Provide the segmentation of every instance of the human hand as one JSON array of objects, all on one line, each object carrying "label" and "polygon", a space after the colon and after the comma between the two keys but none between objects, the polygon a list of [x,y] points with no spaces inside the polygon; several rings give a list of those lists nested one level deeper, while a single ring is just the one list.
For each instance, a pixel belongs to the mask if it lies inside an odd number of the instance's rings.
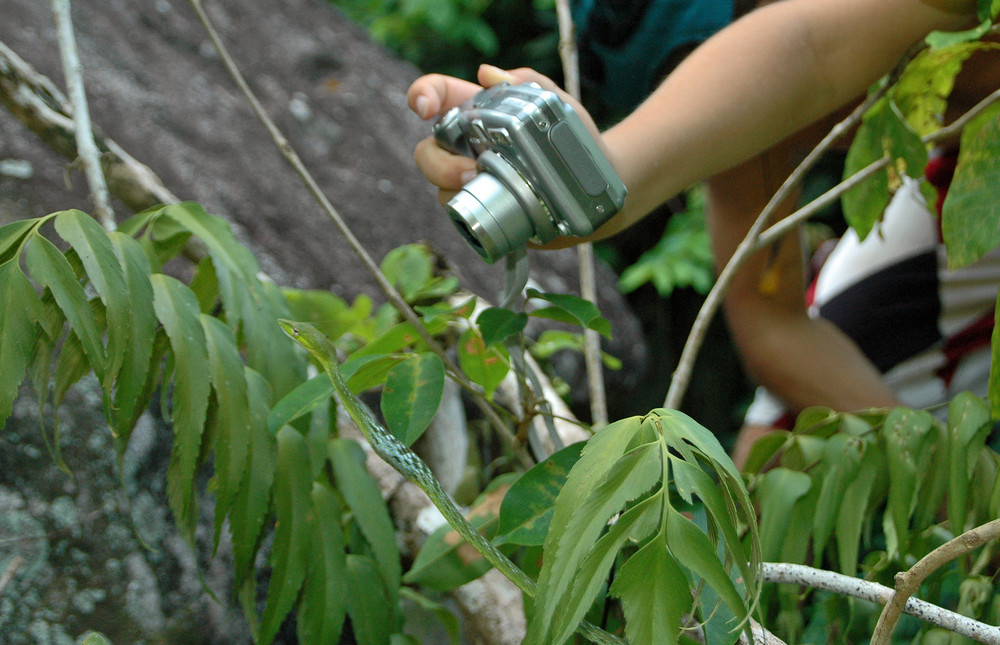
[{"label": "human hand", "polygon": [[[427,120],[436,118],[462,103],[483,89],[504,82],[515,84],[533,82],[548,90],[556,91],[564,101],[569,102],[595,136],[599,137],[598,130],[582,107],[550,79],[533,70],[526,68],[507,71],[488,65],[481,65],[478,71],[478,84],[439,74],[426,75],[416,80],[410,87],[407,94],[408,105],[420,117]],[[443,205],[478,173],[475,159],[452,153],[439,146],[435,139],[431,136],[419,142],[413,155],[417,166],[429,181],[439,189],[439,199]]]}]

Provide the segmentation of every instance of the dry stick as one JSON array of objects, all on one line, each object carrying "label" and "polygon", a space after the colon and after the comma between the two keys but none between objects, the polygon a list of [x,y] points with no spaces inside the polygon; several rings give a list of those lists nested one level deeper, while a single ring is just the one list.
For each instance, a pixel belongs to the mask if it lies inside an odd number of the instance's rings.
[{"label": "dry stick", "polygon": [[884,645],[889,642],[893,629],[910,597],[930,574],[949,562],[1000,536],[1000,518],[965,532],[935,549],[925,556],[907,571],[895,574],[895,590],[889,602],[885,605],[874,630],[871,645]]},{"label": "dry stick", "polygon": [[69,0],[52,0],[52,8],[57,34],[62,63],[68,91],[73,108],[73,114],[78,154],[83,167],[94,204],[95,214],[106,230],[111,231],[116,228],[114,213],[110,203],[108,190],[102,171],[97,148],[94,140],[82,74],[82,67],[78,56],[71,17]]},{"label": "dry stick", "polygon": [[[608,414],[601,356],[600,339],[599,333],[591,329],[584,329],[584,355],[588,384],[592,427],[601,427],[608,424]],[[557,0],[556,7],[560,38],[558,47],[563,68],[565,89],[570,95],[579,100],[580,92],[578,53],[575,42],[575,30],[568,0]],[[594,261],[593,244],[586,242],[577,246],[581,297],[598,305]]]},{"label": "dry stick", "polygon": [[[339,213],[329,201],[294,149],[269,116],[241,73],[204,10],[201,0],[189,0],[230,75],[250,104],[254,113],[268,131],[281,153],[299,176],[324,213],[334,224],[347,241],[368,272],[373,276],[380,288],[391,303],[411,325],[432,351],[440,357],[446,367],[461,386],[469,391],[476,392],[476,388],[465,378],[460,370],[444,349],[430,334],[415,313],[385,276]],[[516,438],[489,403],[480,396],[474,396],[474,401],[515,454],[523,466],[530,467],[534,462],[524,449],[518,446]]]},{"label": "dry stick", "polygon": [[[877,583],[833,572],[797,564],[768,562],[762,564],[761,577],[766,582],[773,583],[792,584],[815,589],[821,589],[881,604],[887,603],[893,596],[892,589]],[[1000,627],[986,624],[919,599],[911,598],[906,600],[903,609],[906,613],[926,622],[989,645],[1000,645]]]}]

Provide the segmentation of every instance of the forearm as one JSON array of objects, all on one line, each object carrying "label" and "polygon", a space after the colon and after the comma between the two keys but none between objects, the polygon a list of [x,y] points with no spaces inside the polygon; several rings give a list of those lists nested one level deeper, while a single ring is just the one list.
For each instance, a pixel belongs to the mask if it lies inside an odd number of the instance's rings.
[{"label": "forearm", "polygon": [[965,18],[937,10],[917,0],[784,0],[750,13],[709,40],[690,55],[636,112],[603,135],[612,161],[630,190],[625,210],[600,231],[598,237],[607,236],[634,223],[660,203],[694,183],[741,162],[860,95],[899,60],[909,47],[933,29],[953,29],[964,26]]}]

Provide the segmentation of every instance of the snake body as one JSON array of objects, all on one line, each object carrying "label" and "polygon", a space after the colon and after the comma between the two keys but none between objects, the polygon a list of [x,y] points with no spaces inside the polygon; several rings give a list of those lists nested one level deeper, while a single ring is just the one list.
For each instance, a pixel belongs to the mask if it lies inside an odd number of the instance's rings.
[{"label": "snake body", "polygon": [[[282,320],[278,322],[286,334],[305,348],[318,361],[330,378],[339,399],[376,454],[401,474],[424,491],[453,528],[491,564],[529,596],[534,597],[536,592],[536,582],[519,568],[471,525],[423,461],[378,422],[368,408],[347,386],[336,358],[336,350],[330,339],[312,325]],[[586,622],[581,622],[579,628],[580,633],[599,645],[626,645],[620,638]]]}]

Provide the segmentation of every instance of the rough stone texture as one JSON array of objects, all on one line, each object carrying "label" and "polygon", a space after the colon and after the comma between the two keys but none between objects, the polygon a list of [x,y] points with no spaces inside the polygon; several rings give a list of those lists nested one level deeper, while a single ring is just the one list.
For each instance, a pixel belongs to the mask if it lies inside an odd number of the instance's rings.
[{"label": "rough stone texture", "polygon": [[[73,476],[60,472],[45,446],[34,405],[24,398],[0,435],[0,575],[19,557],[22,563],[0,597],[0,643],[71,644],[87,629],[101,629],[116,643],[248,643],[244,619],[227,603],[229,566],[225,547],[214,561],[198,562],[173,528],[163,492],[171,431],[151,415],[144,416],[120,471],[94,389],[84,387],[63,405],[60,445]],[[182,0],[74,0],[73,15],[94,124],[158,174],[172,192],[229,219],[274,281],[291,286],[330,289],[350,299],[363,292],[380,299],[374,283],[291,171],[230,80],[188,4]],[[484,265],[452,229],[430,188],[412,165],[412,149],[428,128],[405,108],[403,92],[418,72],[385,52],[321,0],[241,1],[206,1],[207,10],[266,107],[314,173],[320,185],[376,260],[398,244],[426,240],[457,268],[465,287],[492,299],[502,288],[502,268]],[[0,112],[0,224],[72,207],[90,211],[83,176],[4,111]],[[0,39],[42,73],[64,85],[48,2],[36,0],[0,0]],[[618,341],[610,350],[626,361],[626,370],[608,377],[612,390],[639,381],[646,350],[633,315],[613,287],[613,277],[601,270],[602,309],[612,318]],[[574,290],[575,252],[533,254],[534,278],[544,290]],[[201,528],[199,554],[206,553],[210,532]],[[210,600],[198,575],[224,604]],[[579,384],[578,362],[567,374]],[[203,527],[210,526],[211,509],[205,506]],[[120,220],[129,214],[123,205],[116,204]]]}]

